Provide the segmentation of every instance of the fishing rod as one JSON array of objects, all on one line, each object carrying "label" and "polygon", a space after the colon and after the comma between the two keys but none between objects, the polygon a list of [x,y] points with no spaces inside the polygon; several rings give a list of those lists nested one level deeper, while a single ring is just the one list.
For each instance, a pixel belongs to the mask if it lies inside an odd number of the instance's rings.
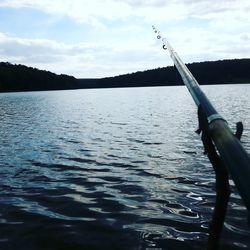
[{"label": "fishing rod", "polygon": [[166,38],[162,36],[160,32],[152,25],[153,30],[157,34],[157,38],[162,40],[163,44],[163,49],[168,50],[173,61],[175,66],[180,74],[182,79],[184,83],[188,89],[197,107],[202,107],[207,119],[209,132],[211,136],[211,138],[219,153],[221,160],[228,170],[248,211],[250,211],[250,159],[249,155],[244,148],[241,143],[239,139],[237,138],[229,127],[226,120],[218,113],[209,100],[200,88],[199,84],[195,78],[174,50]]}]

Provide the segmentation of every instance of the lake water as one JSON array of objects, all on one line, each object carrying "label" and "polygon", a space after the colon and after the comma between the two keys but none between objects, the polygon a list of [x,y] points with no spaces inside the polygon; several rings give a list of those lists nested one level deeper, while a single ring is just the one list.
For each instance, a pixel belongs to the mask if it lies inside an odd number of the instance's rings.
[{"label": "lake water", "polygon": [[[202,144],[198,135],[194,133],[197,127],[196,107],[185,87],[161,87],[151,88],[98,89],[65,91],[14,93],[0,93],[0,249],[169,249],[205,249],[208,231],[215,199],[214,174],[211,166],[203,152]],[[250,84],[236,85],[202,86],[203,89],[222,116],[226,118],[233,130],[237,121],[242,121],[245,127],[242,138],[243,146],[250,152]],[[250,231],[247,221],[247,212],[232,182],[231,183],[232,192],[220,244],[222,249],[250,249]]]}]

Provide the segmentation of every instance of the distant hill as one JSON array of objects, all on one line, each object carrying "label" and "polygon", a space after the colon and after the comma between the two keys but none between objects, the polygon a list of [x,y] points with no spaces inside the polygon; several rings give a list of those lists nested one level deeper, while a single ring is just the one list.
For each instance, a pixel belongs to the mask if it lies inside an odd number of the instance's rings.
[{"label": "distant hill", "polygon": [[[250,83],[250,59],[236,59],[232,60],[226,60],[206,62],[196,63],[187,64],[187,66],[199,83],[200,84],[219,84],[242,83]],[[177,70],[173,65],[168,67],[160,68],[139,72],[106,78],[101,79],[98,86],[107,87],[105,86],[114,87],[155,86],[164,86],[183,85],[181,78]]]},{"label": "distant hill", "polygon": [[[16,65],[5,62],[0,62],[0,92],[17,91],[57,90],[68,89],[91,88],[133,87],[154,86],[164,86],[183,85],[182,81],[176,69],[172,66],[133,73],[98,79],[77,79],[71,76],[61,74],[59,75],[46,71],[22,65]],[[250,59],[236,59],[232,60],[226,60],[186,64],[200,84],[219,84],[242,83],[250,83]]]},{"label": "distant hill", "polygon": [[44,70],[39,70],[35,68],[29,67],[22,65],[14,65],[7,62],[0,62],[0,92],[15,91],[26,91],[53,90],[68,89],[72,89],[79,88],[77,79],[71,76],[60,74],[62,75],[58,75]]}]

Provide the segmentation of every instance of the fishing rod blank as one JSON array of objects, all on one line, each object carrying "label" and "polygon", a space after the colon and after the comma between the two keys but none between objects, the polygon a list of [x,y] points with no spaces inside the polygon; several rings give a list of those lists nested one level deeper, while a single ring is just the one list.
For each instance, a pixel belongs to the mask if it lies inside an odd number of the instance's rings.
[{"label": "fishing rod blank", "polygon": [[207,120],[209,125],[209,131],[211,135],[212,140],[216,147],[224,164],[227,168],[239,192],[246,207],[250,212],[250,158],[248,154],[237,137],[236,137],[232,131],[229,127],[225,119],[218,113],[209,100],[200,88],[199,84],[187,67],[182,61],[178,55],[174,50],[166,38],[162,37],[159,31],[152,25],[154,31],[157,35],[157,38],[162,40],[163,44],[163,49],[168,50],[173,61],[184,83],[188,89],[194,101],[197,106],[201,105],[202,108],[206,115]]}]

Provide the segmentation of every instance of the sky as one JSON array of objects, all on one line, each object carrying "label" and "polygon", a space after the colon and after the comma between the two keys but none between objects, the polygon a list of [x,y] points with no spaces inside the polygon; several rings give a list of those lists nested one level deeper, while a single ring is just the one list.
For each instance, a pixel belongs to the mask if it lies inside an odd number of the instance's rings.
[{"label": "sky", "polygon": [[40,69],[48,70],[58,74],[65,74],[72,75],[78,78],[96,78],[112,76],[173,65],[169,55],[162,47],[161,43],[153,32],[152,25],[156,27],[168,40],[185,63],[250,57],[250,0],[126,0],[0,0],[0,61],[9,62],[15,64],[22,64]]}]

